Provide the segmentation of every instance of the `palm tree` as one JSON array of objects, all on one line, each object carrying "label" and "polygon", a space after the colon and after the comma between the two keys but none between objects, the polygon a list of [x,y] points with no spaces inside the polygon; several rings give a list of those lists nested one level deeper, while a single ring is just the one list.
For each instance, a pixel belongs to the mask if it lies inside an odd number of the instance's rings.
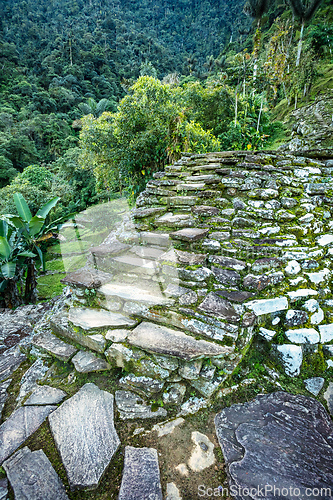
[{"label": "palm tree", "polygon": [[305,0],[306,4],[303,4],[302,0],[289,0],[292,9],[295,16],[301,20],[301,30],[299,42],[298,47],[296,63],[296,67],[298,67],[300,63],[301,52],[302,50],[303,37],[305,22],[309,21],[313,16],[315,12],[319,6],[322,0],[315,0],[309,1]]},{"label": "palm tree", "polygon": [[98,102],[97,102],[92,98],[88,98],[86,103],[81,103],[77,106],[83,114],[84,115],[92,114],[97,118],[103,113],[105,112],[110,105],[110,101],[107,99],[102,99]]}]

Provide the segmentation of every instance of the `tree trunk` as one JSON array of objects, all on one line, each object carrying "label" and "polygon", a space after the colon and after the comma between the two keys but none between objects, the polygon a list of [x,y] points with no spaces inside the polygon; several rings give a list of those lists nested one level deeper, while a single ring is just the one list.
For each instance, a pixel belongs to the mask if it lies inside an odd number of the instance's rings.
[{"label": "tree trunk", "polygon": [[25,303],[28,304],[30,303],[35,304],[37,301],[38,296],[37,291],[37,271],[33,259],[30,259],[28,266],[26,279],[25,290]]},{"label": "tree trunk", "polygon": [[258,118],[257,127],[257,134],[259,131],[261,116],[263,108],[263,97],[262,97],[260,110]]},{"label": "tree trunk", "polygon": [[14,280],[8,280],[8,283],[6,288],[4,292],[3,293],[5,303],[5,307],[12,309],[13,309],[19,306],[23,303],[22,299],[18,291],[17,284],[18,283]]},{"label": "tree trunk", "polygon": [[235,110],[235,127],[237,126],[237,122],[238,108],[238,94],[236,90]]},{"label": "tree trunk", "polygon": [[298,45],[298,50],[297,54],[296,67],[298,67],[300,63],[300,59],[302,50],[302,44],[303,40],[304,26],[305,23],[303,19],[302,21],[302,25],[301,30],[300,37]]}]

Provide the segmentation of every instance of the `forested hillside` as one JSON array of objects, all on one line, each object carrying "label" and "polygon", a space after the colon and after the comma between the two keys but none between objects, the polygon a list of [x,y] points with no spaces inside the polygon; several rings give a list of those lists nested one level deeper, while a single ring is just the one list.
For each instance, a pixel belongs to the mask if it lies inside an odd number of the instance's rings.
[{"label": "forested hillside", "polygon": [[315,5],[313,11],[303,19],[299,1],[293,6],[286,0],[250,0],[244,6],[244,0],[181,0],[123,0],[40,0],[8,0],[0,2],[0,186],[1,190],[0,213],[14,210],[13,193],[18,191],[25,195],[33,212],[55,194],[62,199],[56,210],[62,214],[83,209],[86,205],[124,192],[136,196],[156,169],[179,156],[182,149],[203,152],[212,149],[270,148],[288,137],[280,121],[294,109],[309,102],[325,89],[332,87],[331,69],[333,44],[332,9],[330,0],[305,0],[305,7]]}]

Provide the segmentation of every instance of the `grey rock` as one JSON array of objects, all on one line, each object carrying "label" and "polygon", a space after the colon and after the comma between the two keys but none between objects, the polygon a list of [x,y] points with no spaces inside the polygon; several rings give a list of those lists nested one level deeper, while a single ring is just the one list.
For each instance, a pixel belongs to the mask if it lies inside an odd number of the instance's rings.
[{"label": "grey rock", "polygon": [[[9,394],[8,396],[7,390],[11,382],[11,379],[5,381],[0,384],[0,420],[1,418],[2,412],[7,399],[8,399]],[[0,500],[1,500],[1,496],[0,495]]]},{"label": "grey rock", "polygon": [[125,341],[129,333],[129,330],[123,329],[117,329],[113,330],[109,330],[106,334],[104,339],[109,340],[113,342],[121,342]]},{"label": "grey rock", "polygon": [[246,301],[254,296],[254,294],[249,292],[243,291],[232,291],[230,292],[226,290],[216,290],[216,294],[222,297],[223,297],[229,301],[233,302],[242,303]]},{"label": "grey rock", "polygon": [[196,340],[192,337],[180,331],[152,324],[153,323],[143,322],[131,332],[128,338],[128,342],[133,345],[153,353],[170,355],[178,357],[187,361],[205,356],[223,355],[231,351],[227,346],[221,346],[208,342],[200,340]]},{"label": "grey rock", "polygon": [[267,271],[278,268],[282,266],[282,262],[278,259],[276,258],[272,258],[266,257],[268,258],[264,258],[256,260],[252,265],[252,271],[261,273],[262,272]]},{"label": "grey rock", "polygon": [[275,351],[277,357],[282,364],[287,375],[293,377],[299,375],[301,365],[303,360],[303,356],[302,347],[300,346],[289,344],[285,344],[281,345],[272,345],[273,351],[273,355]]},{"label": "grey rock", "polygon": [[[92,335],[88,335],[77,329],[72,327],[69,323],[68,319],[64,314],[60,314],[52,317],[50,321],[51,328],[59,335],[66,338],[78,343],[83,346],[98,352],[104,352],[105,348],[106,342],[104,338],[101,334]],[[109,314],[115,314],[114,312]]]},{"label": "grey rock", "polygon": [[24,443],[26,439],[38,429],[45,419],[49,416],[51,412],[55,410],[57,406],[25,406],[17,409],[0,427],[0,464],[6,459],[20,446]]},{"label": "grey rock", "polygon": [[96,489],[102,475],[120,445],[120,441],[114,426],[113,395],[105,391],[100,390],[97,386],[91,383],[87,383],[72,397],[66,401],[54,412],[49,417],[50,428],[65,468],[71,489]]},{"label": "grey rock", "polygon": [[207,254],[195,253],[187,252],[179,250],[173,250],[175,257],[176,260],[174,262],[187,265],[204,265],[206,262],[207,258]]},{"label": "grey rock", "polygon": [[169,284],[166,289],[165,292],[166,295],[169,296],[176,298],[176,297],[180,297],[188,293],[189,291],[189,289],[173,284]]},{"label": "grey rock", "polygon": [[311,378],[304,380],[304,382],[305,386],[308,391],[315,396],[319,396],[318,395],[324,385],[325,379],[321,377],[313,377],[315,378]]},{"label": "grey rock", "polygon": [[176,232],[170,233],[170,237],[174,239],[176,239],[188,242],[192,242],[197,241],[206,237],[209,231],[209,230],[205,229],[195,228],[185,228]]},{"label": "grey rock", "polygon": [[7,478],[2,478],[4,479],[0,479],[0,500],[6,500],[9,498],[7,497],[8,491],[8,482]]},{"label": "grey rock", "polygon": [[239,271],[244,270],[247,266],[246,262],[245,262],[235,259],[223,256],[215,255],[211,256],[209,256],[209,262],[220,265],[221,266],[226,268],[230,268]]},{"label": "grey rock", "polygon": [[330,382],[324,394],[324,399],[326,400],[329,412],[333,417],[333,382]]},{"label": "grey rock", "polygon": [[274,313],[288,309],[288,301],[286,297],[278,297],[270,299],[254,300],[247,303],[246,306],[252,310],[257,316]]},{"label": "grey rock", "polygon": [[283,208],[288,209],[294,208],[298,203],[297,200],[296,200],[292,198],[284,197],[285,198],[281,198],[281,203]]},{"label": "grey rock", "polygon": [[147,396],[149,397],[155,394],[160,392],[163,388],[164,384],[164,381],[156,380],[148,377],[140,376],[136,376],[131,374],[119,379],[119,386],[126,390],[133,390],[137,392],[145,397]]},{"label": "grey rock", "polygon": [[91,352],[84,351],[80,351],[71,359],[74,365],[76,370],[81,373],[86,373],[98,371],[110,370],[111,366],[103,359],[99,358]]},{"label": "grey rock", "polygon": [[[218,439],[228,468],[230,486],[245,493],[237,495],[238,500],[253,499],[258,497],[253,494],[247,495],[245,491],[254,491],[269,485],[273,488],[286,488],[286,490],[299,488],[301,495],[297,498],[317,498],[314,494],[305,497],[305,489],[309,487],[309,492],[316,488],[331,488],[333,483],[333,425],[323,406],[315,399],[278,392],[268,395],[261,395],[249,403],[234,405],[225,409],[215,417],[215,423]],[[265,497],[270,500],[278,497],[274,491],[266,490]],[[332,495],[325,495],[326,499]]]},{"label": "grey rock", "polygon": [[209,237],[210,239],[220,241],[224,241],[229,240],[230,236],[230,232],[228,232],[224,231],[224,232],[219,231],[215,231],[211,233],[210,232]]},{"label": "grey rock", "polygon": [[240,282],[241,278],[241,277],[237,271],[221,269],[222,268],[212,267],[212,270],[217,280],[224,285],[235,286]]},{"label": "grey rock", "polygon": [[189,291],[188,293],[182,295],[179,300],[179,304],[182,305],[191,305],[196,303],[198,299],[197,293],[193,291]]},{"label": "grey rock", "polygon": [[288,326],[294,327],[295,326],[299,326],[307,322],[309,318],[308,314],[304,311],[300,310],[295,310],[289,309],[291,310],[288,310],[286,315],[285,324]]},{"label": "grey rock", "polygon": [[153,245],[157,245],[163,247],[168,247],[170,243],[170,239],[168,234],[164,233],[145,232],[141,232],[140,235],[140,239],[142,244]]},{"label": "grey rock", "polygon": [[215,241],[214,239],[207,239],[202,242],[202,248],[208,251],[209,252],[216,253],[221,247],[219,241]]},{"label": "grey rock", "polygon": [[[93,269],[83,268],[69,273],[60,281],[63,283],[72,286],[85,289],[97,289],[102,285],[108,282],[112,279],[111,275],[102,271]],[[105,250],[110,248],[106,245],[101,245],[101,247],[97,247],[101,250],[99,251]],[[96,247],[95,249],[90,249],[95,251],[96,255],[100,255]],[[120,246],[123,244],[118,242]]]},{"label": "grey rock", "polygon": [[6,352],[0,356],[0,381],[2,381],[9,377],[21,364],[21,363],[27,359],[25,355],[21,353],[21,352],[16,346]]},{"label": "grey rock", "polygon": [[181,404],[184,398],[186,391],[186,385],[184,384],[174,383],[169,385],[163,393],[162,397],[164,404],[177,405]]},{"label": "grey rock", "polygon": [[235,217],[232,221],[232,223],[233,227],[238,228],[244,228],[253,227],[255,224],[256,226],[256,221],[254,219],[242,217]]},{"label": "grey rock", "polygon": [[159,226],[157,227],[163,226],[167,226],[173,228],[179,228],[190,227],[194,225],[195,221],[193,217],[191,215],[187,214],[178,214],[166,213],[166,214],[159,218],[155,220],[154,225]]},{"label": "grey rock", "polygon": [[37,387],[33,392],[29,398],[24,402],[24,405],[55,405],[59,403],[67,396],[66,392],[56,388],[47,385],[43,385]]},{"label": "grey rock", "polygon": [[135,288],[133,285],[124,283],[110,283],[103,286],[99,289],[99,294],[104,295],[107,300],[110,298],[120,298],[121,300],[135,302],[148,306],[159,305],[171,305],[173,301],[165,297],[161,292],[159,286],[152,283],[144,283],[144,280],[137,280]]},{"label": "grey rock", "polygon": [[180,367],[178,371],[179,375],[183,378],[187,379],[188,380],[193,380],[198,378],[199,377],[203,361],[200,359],[201,360],[197,360],[190,362],[184,362]]},{"label": "grey rock", "polygon": [[208,280],[212,274],[212,271],[208,268],[204,267],[195,270],[179,269],[179,276],[181,280],[186,280],[198,282],[202,282]]},{"label": "grey rock", "polygon": [[41,349],[51,354],[61,360],[67,362],[77,351],[77,349],[58,338],[50,332],[46,332],[38,335],[33,338],[32,344]]},{"label": "grey rock", "polygon": [[137,448],[125,446],[125,460],[122,480],[118,500],[136,500],[141,499],[162,500],[162,490],[160,480],[160,475],[158,461],[158,455],[156,450],[152,448]]},{"label": "grey rock", "polygon": [[64,500],[68,499],[65,489],[58,476],[47,457],[42,450],[31,452],[28,447],[24,447],[4,462],[3,466],[7,474],[9,480],[14,491],[15,500]]},{"label": "grey rock", "polygon": [[192,212],[197,215],[206,216],[211,216],[218,215],[220,211],[217,207],[208,206],[204,205],[200,205],[192,208]]},{"label": "grey rock", "polygon": [[199,379],[191,381],[191,385],[206,398],[210,398],[217,390],[220,386],[224,379],[222,377],[214,380],[207,380],[199,378]]},{"label": "grey rock", "polygon": [[153,216],[154,215],[161,213],[165,211],[165,208],[161,207],[154,207],[152,208],[144,208],[136,209],[132,210],[132,213],[133,217],[139,219]]},{"label": "grey rock", "polygon": [[200,410],[207,407],[208,403],[206,399],[194,397],[190,397],[186,402],[182,404],[180,412],[177,415],[177,417],[184,416],[197,413]]},{"label": "grey rock", "polygon": [[209,313],[227,320],[232,323],[238,322],[240,318],[232,305],[226,300],[222,298],[214,292],[210,292],[199,306],[198,309],[205,312]]},{"label": "grey rock", "polygon": [[163,408],[159,408],[155,411],[152,411],[151,407],[147,405],[141,397],[134,393],[129,391],[115,391],[115,399],[120,418],[124,420],[149,419],[165,417],[167,416],[167,411]]},{"label": "grey rock", "polygon": [[22,378],[20,384],[20,391],[16,401],[20,404],[25,397],[33,390],[37,387],[37,382],[43,378],[47,372],[49,368],[42,359],[37,359],[32,365],[25,373]]},{"label": "grey rock", "polygon": [[78,308],[71,308],[69,311],[68,318],[70,322],[84,330],[96,329],[108,327],[114,327],[135,326],[136,322],[126,317],[119,313],[114,313],[100,309]]}]

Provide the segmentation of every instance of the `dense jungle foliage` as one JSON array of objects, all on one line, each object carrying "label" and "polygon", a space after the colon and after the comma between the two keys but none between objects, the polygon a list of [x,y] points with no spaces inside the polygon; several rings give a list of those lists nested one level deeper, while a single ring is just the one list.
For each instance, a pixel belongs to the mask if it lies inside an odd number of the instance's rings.
[{"label": "dense jungle foliage", "polygon": [[[0,9],[0,213],[19,215],[14,193],[22,194],[32,215],[37,213],[41,206],[53,199],[57,199],[45,223],[84,209],[89,205],[126,193],[134,200],[154,172],[180,156],[182,151],[199,152],[226,149],[274,148],[288,137],[283,124],[275,119],[313,99],[315,83],[333,68],[333,10],[331,0],[248,0],[245,4],[243,0],[75,0],[1,0]],[[325,86],[333,88],[331,77]]]}]

